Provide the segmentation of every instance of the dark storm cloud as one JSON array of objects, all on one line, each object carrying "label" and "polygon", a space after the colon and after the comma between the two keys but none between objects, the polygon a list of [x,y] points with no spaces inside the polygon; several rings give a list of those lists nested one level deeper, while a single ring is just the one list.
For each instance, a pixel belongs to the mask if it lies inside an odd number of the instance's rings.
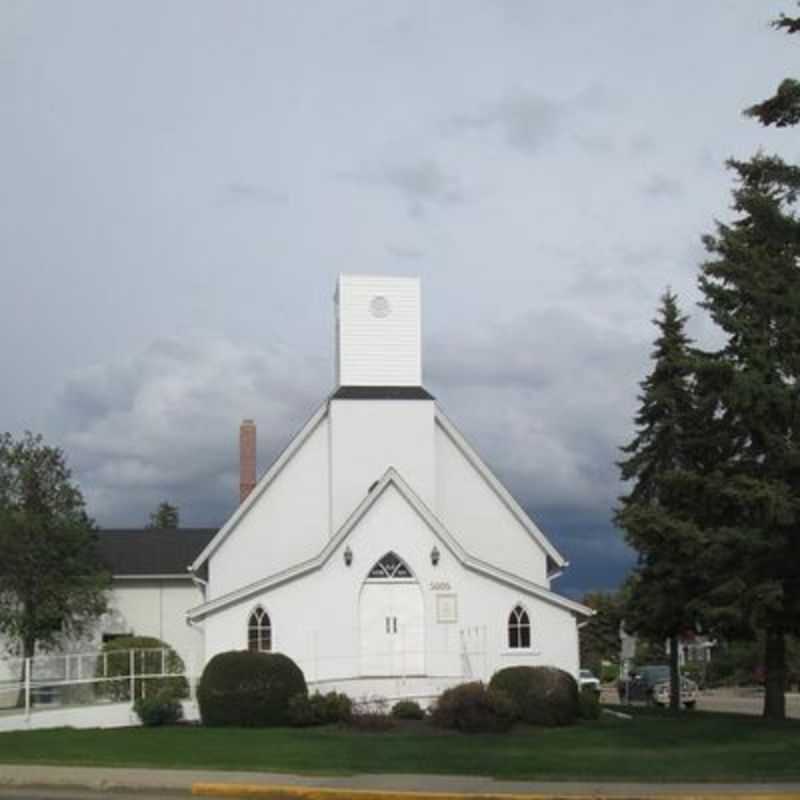
[{"label": "dark storm cloud", "polygon": [[575,565],[568,575],[611,572],[581,543],[606,524],[616,495],[615,447],[629,437],[637,383],[645,372],[656,304],[666,285],[678,291],[693,335],[707,343],[720,335],[695,307],[699,236],[729,216],[731,179],[723,160],[765,150],[796,159],[796,131],[768,131],[741,116],[742,108],[769,94],[796,64],[796,43],[768,29],[771,13],[750,0],[588,3],[566,10],[555,4],[441,2],[399,9],[376,3],[294,4],[175,0],[171,2],[59,3],[29,0],[5,14],[0,79],[0,241],[3,247],[0,329],[4,430],[38,429],[65,447],[94,513],[103,524],[140,524],[161,498],[180,503],[187,523],[218,523],[236,501],[236,430],[243,415],[259,421],[262,469],[330,387],[333,360],[331,296],[337,271],[420,274],[423,290],[426,377],[448,413],[531,511],[553,509],[553,537],[575,530],[565,549]]},{"label": "dark storm cloud", "polygon": [[247,349],[224,340],[195,337],[183,340],[164,339],[154,342],[141,355],[119,362],[96,366],[71,377],[57,407],[67,426],[66,447],[94,512],[103,525],[137,524],[146,510],[165,498],[181,507],[186,524],[218,524],[234,506],[238,476],[237,426],[243,417],[254,417],[259,423],[259,463],[263,471],[324,395],[324,382],[314,377],[326,374],[315,360],[299,357],[286,348]]},{"label": "dark storm cloud", "polygon": [[624,103],[606,87],[598,84],[591,84],[573,96],[554,99],[529,91],[523,91],[510,95],[495,103],[488,104],[478,112],[452,115],[444,126],[446,130],[465,133],[478,133],[484,131],[498,131],[509,146],[527,155],[537,154],[550,144],[567,141],[573,143],[586,152],[596,155],[610,154],[617,149],[617,128],[611,120],[622,110]]},{"label": "dark storm cloud", "polygon": [[430,206],[445,207],[461,203],[466,199],[459,178],[445,171],[435,160],[423,159],[417,161],[386,166],[379,169],[366,169],[353,173],[347,173],[339,176],[345,180],[368,186],[379,187],[387,187],[398,192],[404,200],[411,217],[423,217]]},{"label": "dark storm cloud", "polygon": [[662,174],[653,174],[643,186],[643,194],[658,199],[669,199],[681,196],[684,192],[681,182],[669,176]]},{"label": "dark storm cloud", "polygon": [[507,98],[475,114],[453,115],[448,122],[454,130],[466,132],[498,129],[510,146],[528,153],[535,153],[555,138],[567,112],[564,107],[544,97],[530,93],[522,93]]},{"label": "dark storm cloud", "polygon": [[612,525],[610,514],[577,512],[572,508],[528,508],[528,512],[560,551],[570,562],[569,566],[553,585],[556,591],[578,599],[589,591],[611,591],[617,588],[624,579],[635,562],[636,555],[624,542],[622,533]]},{"label": "dark storm cloud", "polygon": [[622,334],[605,323],[591,321],[565,309],[551,309],[518,317],[507,324],[473,329],[451,343],[436,343],[428,363],[429,383],[443,406],[526,507],[561,505],[606,514],[618,492],[617,449],[630,436],[636,387],[647,367],[647,343]]}]

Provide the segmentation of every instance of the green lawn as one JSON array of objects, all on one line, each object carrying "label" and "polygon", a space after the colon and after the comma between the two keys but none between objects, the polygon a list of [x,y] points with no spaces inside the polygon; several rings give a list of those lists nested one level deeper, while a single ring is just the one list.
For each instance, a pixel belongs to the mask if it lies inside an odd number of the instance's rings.
[{"label": "green lawn", "polygon": [[0,762],[78,765],[252,770],[328,774],[375,772],[486,775],[504,779],[579,780],[748,781],[800,780],[800,722],[768,723],[753,717],[698,712],[683,714],[675,720],[665,713],[639,712],[630,722],[605,716],[601,720],[561,729],[518,728],[508,735],[479,735],[443,734],[422,726],[383,733],[359,733],[337,728],[311,729],[207,729],[193,726],[157,729],[63,730],[0,733]]}]

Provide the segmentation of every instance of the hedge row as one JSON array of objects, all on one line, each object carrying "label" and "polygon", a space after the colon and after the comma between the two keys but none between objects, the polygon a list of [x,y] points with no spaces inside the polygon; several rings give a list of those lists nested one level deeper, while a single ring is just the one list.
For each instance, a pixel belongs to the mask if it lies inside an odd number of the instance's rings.
[{"label": "hedge row", "polygon": [[[213,726],[231,725],[249,727],[284,725],[306,726],[343,722],[354,724],[364,716],[364,709],[356,709],[346,695],[334,692],[309,696],[302,671],[290,658],[278,653],[256,653],[245,651],[231,651],[214,656],[205,667],[198,689],[198,699],[203,724]],[[596,694],[581,696],[574,678],[562,670],[552,667],[510,667],[496,672],[488,686],[480,682],[470,682],[453,687],[442,693],[431,710],[431,720],[435,725],[465,732],[499,732],[507,730],[518,720],[534,725],[559,726],[572,724],[579,718],[596,718],[599,712]],[[395,705],[390,715],[384,710],[378,716],[387,718],[385,727],[391,727],[391,718],[421,719],[425,714],[417,704],[406,701]]]}]

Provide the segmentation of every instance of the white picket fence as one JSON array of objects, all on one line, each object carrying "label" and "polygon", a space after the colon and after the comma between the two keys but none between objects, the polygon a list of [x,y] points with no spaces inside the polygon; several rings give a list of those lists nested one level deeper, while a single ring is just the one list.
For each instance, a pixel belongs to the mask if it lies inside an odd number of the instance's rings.
[{"label": "white picket fence", "polygon": [[188,694],[192,692],[193,682],[180,661],[166,649],[127,650],[43,655],[25,659],[19,658],[0,660],[0,714],[24,714],[27,719],[37,711],[63,707],[125,702],[130,703],[163,685],[165,680],[174,681],[176,686]]},{"label": "white picket fence", "polygon": [[[137,724],[132,703],[165,685],[164,681],[180,681],[181,693],[185,694],[184,713],[188,718],[197,718],[194,690],[200,673],[195,665],[187,669],[168,648],[44,654],[28,659],[0,659],[0,729],[14,729],[13,717],[25,727],[45,726],[45,713],[60,724],[105,727],[114,724]],[[409,698],[428,705],[447,687],[466,680],[489,680],[485,627],[453,629],[446,636],[422,638],[398,630],[396,648],[368,651],[358,648],[358,629],[331,628],[306,632],[305,645],[290,654],[304,672],[310,691],[342,691],[354,698],[381,698],[391,702]]]}]

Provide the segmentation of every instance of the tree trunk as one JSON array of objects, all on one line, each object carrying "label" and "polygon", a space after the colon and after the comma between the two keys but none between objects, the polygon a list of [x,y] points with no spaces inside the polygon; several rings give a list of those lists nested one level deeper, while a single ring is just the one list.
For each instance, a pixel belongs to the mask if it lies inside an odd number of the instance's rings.
[{"label": "tree trunk", "polygon": [[779,628],[770,628],[766,630],[765,645],[765,696],[763,712],[763,717],[767,719],[782,720],[786,718],[785,691],[786,666],[785,661],[785,635],[783,630]]},{"label": "tree trunk", "polygon": [[25,638],[23,641],[22,658],[20,669],[20,687],[17,698],[16,708],[24,708],[25,704],[25,690],[26,660],[34,657],[36,641],[34,639]]},{"label": "tree trunk", "polygon": [[670,674],[670,710],[675,711],[680,711],[680,685],[679,662],[679,640],[677,635],[671,635],[669,639],[669,644],[670,656],[669,660]]}]

